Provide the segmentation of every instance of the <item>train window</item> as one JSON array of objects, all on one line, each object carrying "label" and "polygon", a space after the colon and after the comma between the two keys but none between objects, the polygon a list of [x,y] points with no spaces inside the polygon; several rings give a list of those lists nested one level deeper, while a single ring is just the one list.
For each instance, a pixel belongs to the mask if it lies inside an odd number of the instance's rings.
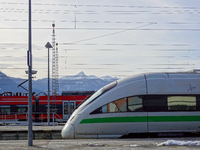
[{"label": "train window", "polygon": [[106,113],[110,113],[123,112],[127,112],[127,103],[126,98],[122,98],[122,99],[117,100],[109,103],[97,109],[90,114],[93,114]]},{"label": "train window", "polygon": [[106,113],[108,108],[107,109],[107,105],[104,105],[101,109],[102,114],[103,113]]},{"label": "train window", "polygon": [[60,104],[56,104],[56,113],[58,114],[62,114],[62,105]]},{"label": "train window", "polygon": [[168,96],[167,100],[168,104],[168,110],[178,111],[187,110],[189,111],[196,110],[196,97],[194,96]]},{"label": "train window", "polygon": [[65,102],[64,105],[64,114],[68,114],[68,102]]},{"label": "train window", "polygon": [[107,105],[104,105],[104,106],[97,109],[90,113],[90,114],[94,114],[107,113]]},{"label": "train window", "polygon": [[117,100],[108,104],[106,105],[108,105],[107,107],[107,111],[108,113],[111,112],[109,113],[116,112],[126,112],[127,111],[127,107],[126,98],[122,98],[122,99]]},{"label": "train window", "polygon": [[158,112],[167,111],[167,100],[166,96],[158,95],[146,95],[148,96],[144,96],[144,107],[146,108],[147,105],[147,111],[152,112]]},{"label": "train window", "polygon": [[116,106],[115,102],[114,102],[107,104],[107,112],[106,113],[120,112],[118,107]]},{"label": "train window", "polygon": [[17,112],[20,113],[26,113],[28,110],[28,106],[26,105],[16,105]]},{"label": "train window", "polygon": [[[158,112],[177,111],[191,111],[200,110],[200,97],[199,95],[197,100],[196,96],[177,96],[157,95],[147,95],[145,96],[137,96],[125,98],[115,101],[112,102],[105,105],[104,106],[97,109],[90,114],[94,114],[104,113],[123,112],[127,112],[125,111],[132,112],[141,112],[145,111],[154,112]],[[126,102],[127,100],[127,104]],[[127,110],[126,108],[127,106]]]},{"label": "train window", "polygon": [[200,108],[200,95],[198,95],[197,98],[197,106],[196,110],[198,110],[199,112]]},{"label": "train window", "polygon": [[[49,106],[50,108],[50,113],[54,112],[56,109],[56,113],[58,113],[58,108],[55,109],[55,107],[54,109],[52,105]],[[48,105],[45,105],[45,112],[48,113],[48,109]]]},{"label": "train window", "polygon": [[[73,102],[64,102],[64,114],[67,115],[70,113],[71,115],[72,113],[73,112],[75,107],[75,103]],[[70,109],[69,111],[69,106],[68,106],[70,103]]]},{"label": "train window", "polygon": [[70,102],[70,112],[72,115],[73,110],[74,112],[75,106],[75,102]]},{"label": "train window", "polygon": [[10,106],[8,105],[3,105],[5,106],[0,106],[0,113],[8,114],[9,116],[10,112]]},{"label": "train window", "polygon": [[128,111],[138,111],[136,112],[140,111],[138,112],[144,111],[143,106],[143,102],[142,104],[143,101],[141,97],[133,96],[135,97],[129,97],[128,100]]}]

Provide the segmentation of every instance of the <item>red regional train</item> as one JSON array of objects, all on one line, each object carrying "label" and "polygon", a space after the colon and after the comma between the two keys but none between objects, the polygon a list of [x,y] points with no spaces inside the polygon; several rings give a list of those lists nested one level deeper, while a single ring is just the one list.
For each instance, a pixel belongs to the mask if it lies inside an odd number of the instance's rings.
[{"label": "red regional train", "polygon": [[[52,122],[53,118],[55,122],[61,122],[65,121],[69,118],[73,111],[75,107],[94,93],[94,91],[75,91],[71,92],[62,92],[62,95],[52,96],[50,96],[50,119]],[[0,123],[5,122],[13,122],[26,121],[28,117],[28,96],[20,96],[23,94],[16,93],[18,94],[13,94],[9,92],[6,92],[6,94],[2,94],[2,96],[0,96]],[[33,96],[32,98],[33,120],[33,121],[38,122],[45,122],[47,121],[48,101],[48,96]]]}]

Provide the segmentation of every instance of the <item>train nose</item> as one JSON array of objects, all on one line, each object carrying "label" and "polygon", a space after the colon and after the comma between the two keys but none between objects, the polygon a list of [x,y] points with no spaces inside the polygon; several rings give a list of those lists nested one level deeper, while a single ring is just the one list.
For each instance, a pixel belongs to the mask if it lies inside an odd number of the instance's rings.
[{"label": "train nose", "polygon": [[68,123],[67,123],[62,130],[61,134],[62,138],[73,139],[74,139],[74,132],[75,130],[73,125]]}]

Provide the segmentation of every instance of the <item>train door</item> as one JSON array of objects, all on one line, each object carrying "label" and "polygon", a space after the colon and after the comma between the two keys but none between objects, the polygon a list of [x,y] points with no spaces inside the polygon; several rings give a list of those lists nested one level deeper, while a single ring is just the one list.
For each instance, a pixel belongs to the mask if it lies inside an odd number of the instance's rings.
[{"label": "train door", "polygon": [[166,96],[164,95],[147,95],[143,97],[146,108],[147,112],[148,110],[148,117],[147,121],[148,123],[147,128],[148,126],[148,132],[158,132],[164,130],[165,127],[170,125],[166,125],[166,123],[167,122],[160,120],[164,118],[167,112],[167,105]]},{"label": "train door", "polygon": [[76,106],[74,105],[76,105],[75,101],[63,101],[63,120],[65,120],[69,119],[69,118],[71,115],[73,111]]}]

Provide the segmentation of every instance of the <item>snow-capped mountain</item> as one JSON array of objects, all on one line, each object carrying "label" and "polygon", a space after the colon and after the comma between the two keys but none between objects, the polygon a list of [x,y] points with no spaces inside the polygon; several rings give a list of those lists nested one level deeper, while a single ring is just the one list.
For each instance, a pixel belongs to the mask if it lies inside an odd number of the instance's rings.
[{"label": "snow-capped mountain", "polygon": [[[102,77],[98,77],[94,75],[85,75],[85,74],[82,70],[81,72],[73,76],[66,76],[59,79],[59,93],[61,93],[63,91],[96,91],[102,87],[110,83],[119,79],[119,78],[107,76]],[[0,93],[11,91],[12,92],[23,92],[21,91],[27,92],[21,88],[16,87],[21,83],[27,79],[24,79],[8,77],[4,74],[0,72]],[[42,78],[44,79],[33,80],[33,92],[37,93],[42,92],[46,93],[47,89],[47,78]],[[26,83],[22,85],[26,88],[28,87],[28,84]],[[52,88],[51,84],[52,80],[50,78],[50,88]],[[4,84],[8,84],[7,85],[8,88],[5,88]]]},{"label": "snow-capped mountain", "polygon": [[17,86],[17,83],[15,82],[10,78],[4,74],[5,73],[0,72],[0,93],[7,92],[20,92],[20,90]]},{"label": "snow-capped mountain", "polygon": [[90,76],[84,75],[86,74],[82,71],[76,75],[72,76],[66,76],[59,79],[64,80],[76,80],[89,79],[97,79],[99,78],[93,75],[88,75]]},{"label": "snow-capped mountain", "polygon": [[94,75],[90,75],[88,76],[83,72],[81,72],[76,75],[72,76],[68,76],[61,78],[60,79],[60,91],[96,91],[102,87],[118,79],[119,78],[113,78],[108,76],[103,78],[100,78]]},{"label": "snow-capped mountain", "polygon": [[116,77],[104,76],[100,78],[103,80],[111,81],[111,82],[115,80],[116,80],[120,79]]}]

